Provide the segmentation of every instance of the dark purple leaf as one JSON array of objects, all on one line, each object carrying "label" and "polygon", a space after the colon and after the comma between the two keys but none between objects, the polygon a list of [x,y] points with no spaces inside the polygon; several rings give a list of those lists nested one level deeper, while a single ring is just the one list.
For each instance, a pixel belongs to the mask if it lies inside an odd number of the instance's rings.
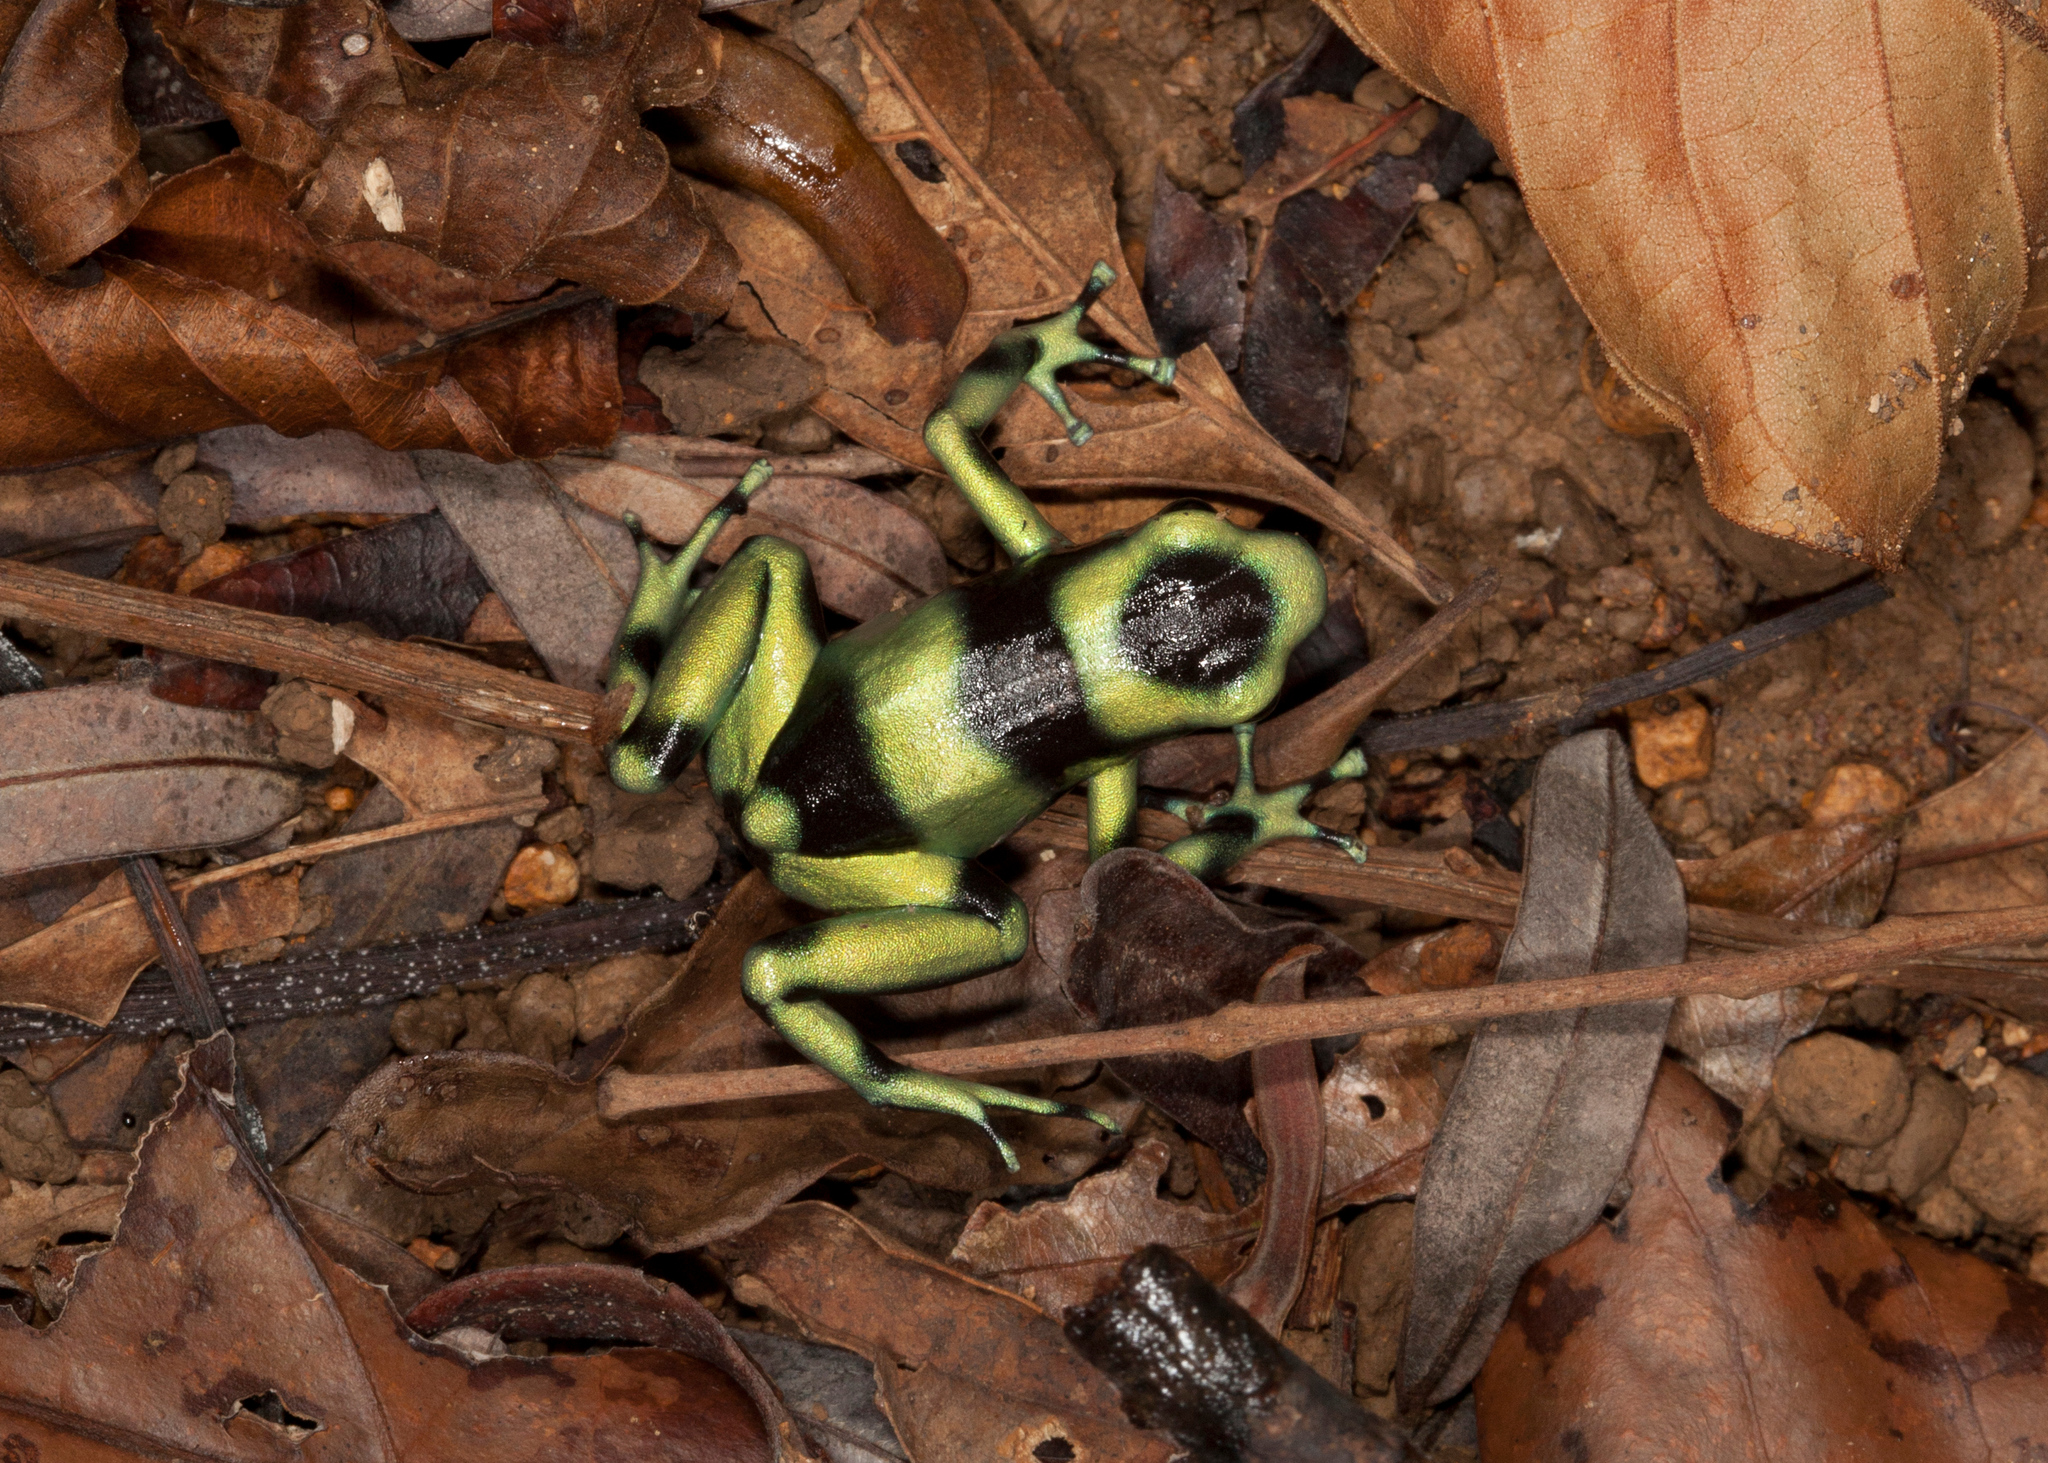
[{"label": "dark purple leaf", "polygon": [[1219,217],[1203,207],[1195,195],[1174,186],[1161,166],[1158,171],[1152,227],[1148,235],[1143,300],[1162,354],[1177,357],[1207,342],[1227,371],[1237,369],[1244,330],[1246,261],[1244,229],[1240,222]]}]

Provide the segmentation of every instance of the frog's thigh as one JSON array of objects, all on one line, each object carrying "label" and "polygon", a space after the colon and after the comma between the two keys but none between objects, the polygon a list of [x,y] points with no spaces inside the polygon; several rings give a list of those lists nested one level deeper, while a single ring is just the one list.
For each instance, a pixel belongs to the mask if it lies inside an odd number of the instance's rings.
[{"label": "frog's thigh", "polygon": [[711,736],[714,791],[725,793],[720,781],[751,787],[754,772],[815,659],[819,648],[818,615],[809,565],[800,548],[771,536],[756,536],[742,545],[702,592],[665,650],[648,699],[613,753],[613,777],[632,790],[653,791],[671,782]]},{"label": "frog's thigh", "polygon": [[787,856],[775,859],[770,875],[782,890],[817,907],[849,911],[756,944],[746,958],[745,986],[748,997],[766,1011],[809,996],[839,993],[875,994],[923,989],[1002,967],[1022,957],[1028,945],[1028,917],[1021,901],[1001,882],[972,862],[911,851],[827,859]]}]

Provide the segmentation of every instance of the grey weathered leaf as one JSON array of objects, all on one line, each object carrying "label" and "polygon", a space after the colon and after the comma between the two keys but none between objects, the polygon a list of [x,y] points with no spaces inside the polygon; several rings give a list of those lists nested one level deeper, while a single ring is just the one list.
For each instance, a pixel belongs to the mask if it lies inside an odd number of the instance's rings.
[{"label": "grey weathered leaf", "polygon": [[333,428],[293,439],[259,423],[204,432],[197,438],[197,464],[226,473],[233,482],[232,522],[253,523],[311,513],[367,513],[404,515],[428,512],[433,507],[409,454],[384,449],[357,433]]},{"label": "grey weathered leaf", "polygon": [[299,779],[273,754],[256,715],[184,707],[156,700],[144,682],[115,682],[26,693],[0,698],[0,875],[87,859],[235,843],[258,835],[300,809]]},{"label": "grey weathered leaf", "polygon": [[[1477,1035],[1437,1133],[1418,1191],[1414,1241],[1414,1292],[1404,1338],[1399,1392],[1404,1408],[1439,1402],[1455,1394],[1478,1372],[1528,1268],[1574,1240],[1594,1221],[1627,1163],[1656,1070],[1672,1003],[1667,1000],[1492,1020]],[[1682,962],[1688,941],[1685,896],[1676,865],[1634,793],[1627,752],[1617,735],[1603,730],[1572,738],[1545,755],[1535,784],[1522,908],[1500,964],[1501,982],[1549,979]]]},{"label": "grey weathered leaf", "polygon": [[423,450],[412,455],[424,485],[558,683],[593,690],[601,687],[613,640],[637,579],[637,558],[629,535],[619,524],[563,496],[540,467],[529,463],[488,464],[464,454]]}]

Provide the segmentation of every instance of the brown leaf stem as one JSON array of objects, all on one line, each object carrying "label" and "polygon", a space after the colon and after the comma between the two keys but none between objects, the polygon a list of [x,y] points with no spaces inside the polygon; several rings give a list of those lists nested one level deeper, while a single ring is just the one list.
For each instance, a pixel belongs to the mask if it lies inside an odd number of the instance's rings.
[{"label": "brown leaf stem", "polygon": [[[1189,1021],[966,1048],[898,1054],[896,1059],[929,1071],[952,1073],[1017,1070],[1070,1062],[1186,1052],[1218,1060],[1273,1043],[1444,1024],[1481,1022],[1510,1015],[1710,993],[1745,998],[1829,978],[1880,971],[1891,976],[1923,957],[1958,950],[2048,937],[2048,905],[1947,915],[1895,917],[1839,940],[1683,965],[1611,972],[1566,979],[1277,1006],[1235,1006]],[[644,1077],[615,1071],[600,1084],[599,1111],[610,1120],[661,1109],[833,1090],[837,1080],[809,1065]]]},{"label": "brown leaf stem", "polygon": [[[1268,1160],[1265,1218],[1247,1263],[1230,1282],[1227,1293],[1273,1335],[1278,1335],[1307,1275],[1317,1219],[1325,1148],[1323,1108],[1313,1049],[1308,1041],[1292,1041],[1256,1049],[1251,1056],[1258,1134]],[[1253,1000],[1262,1008],[1299,1004],[1304,998],[1308,963],[1325,952],[1317,945],[1301,945],[1290,950],[1262,976]]]},{"label": "brown leaf stem", "polygon": [[616,733],[616,720],[602,696],[485,665],[449,651],[382,638],[311,621],[100,581],[55,569],[0,560],[0,615],[25,619],[159,648],[306,678],[342,688],[411,702],[460,718],[555,739],[605,745]]}]

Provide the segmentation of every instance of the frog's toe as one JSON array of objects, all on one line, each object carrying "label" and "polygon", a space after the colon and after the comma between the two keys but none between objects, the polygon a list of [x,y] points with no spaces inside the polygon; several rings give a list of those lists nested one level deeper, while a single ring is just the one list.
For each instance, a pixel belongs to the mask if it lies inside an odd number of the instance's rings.
[{"label": "frog's toe", "polygon": [[1312,836],[1318,841],[1343,850],[1356,863],[1361,865],[1367,862],[1368,856],[1366,847],[1357,840],[1348,836],[1324,830],[1319,830]]}]

